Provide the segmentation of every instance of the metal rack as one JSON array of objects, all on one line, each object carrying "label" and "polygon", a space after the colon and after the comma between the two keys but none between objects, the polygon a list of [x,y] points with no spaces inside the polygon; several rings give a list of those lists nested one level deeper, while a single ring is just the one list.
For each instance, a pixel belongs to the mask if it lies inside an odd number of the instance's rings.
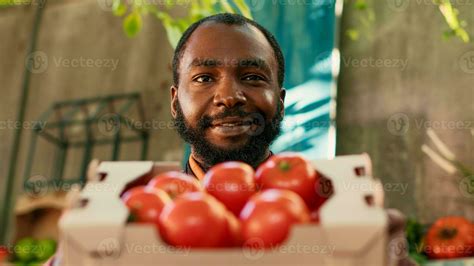
[{"label": "metal rack", "polygon": [[[77,183],[84,184],[86,180],[86,171],[93,154],[94,147],[100,145],[111,145],[111,153],[110,160],[115,161],[119,159],[121,144],[125,142],[141,142],[140,160],[145,160],[147,156],[149,136],[149,132],[137,126],[138,122],[144,121],[144,109],[139,93],[112,95],[101,97],[55,102],[49,109],[40,116],[41,123],[35,124],[32,135],[24,175],[24,190],[34,189],[35,182],[27,182],[31,176],[32,168],[34,164],[38,138],[43,138],[54,145],[56,153],[54,162],[53,171],[47,185],[57,185],[61,183]],[[83,148],[82,161],[78,177],[63,179],[65,167],[67,162],[67,151],[72,148]],[[83,132],[79,139],[71,137],[70,131],[72,127],[79,129]],[[125,126],[133,132],[133,136],[127,136],[122,133]],[[137,107],[137,117],[134,118],[130,111],[133,107]]]}]

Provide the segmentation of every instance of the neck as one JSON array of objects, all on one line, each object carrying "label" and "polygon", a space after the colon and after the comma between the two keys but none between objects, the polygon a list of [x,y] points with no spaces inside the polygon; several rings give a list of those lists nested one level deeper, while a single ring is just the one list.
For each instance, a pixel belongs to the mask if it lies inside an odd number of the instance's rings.
[{"label": "neck", "polygon": [[[204,172],[206,172],[214,165],[206,164],[202,157],[195,153],[193,148],[191,148],[191,155],[193,158],[199,165]],[[263,156],[256,162],[251,164],[251,165],[254,169],[258,167],[262,162],[266,160],[270,157],[271,153],[269,149],[266,149],[264,156]]]}]

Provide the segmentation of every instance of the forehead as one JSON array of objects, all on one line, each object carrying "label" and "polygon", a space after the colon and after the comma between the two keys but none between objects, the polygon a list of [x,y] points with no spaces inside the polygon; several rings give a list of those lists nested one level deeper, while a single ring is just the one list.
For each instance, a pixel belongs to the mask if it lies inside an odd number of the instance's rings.
[{"label": "forehead", "polygon": [[206,22],[200,26],[193,32],[186,45],[181,61],[180,65],[184,67],[190,65],[195,59],[210,58],[220,60],[234,60],[256,58],[263,60],[268,64],[273,71],[271,72],[276,72],[277,67],[277,63],[271,46],[263,34],[258,29],[251,25],[228,25],[220,23],[210,22]]}]

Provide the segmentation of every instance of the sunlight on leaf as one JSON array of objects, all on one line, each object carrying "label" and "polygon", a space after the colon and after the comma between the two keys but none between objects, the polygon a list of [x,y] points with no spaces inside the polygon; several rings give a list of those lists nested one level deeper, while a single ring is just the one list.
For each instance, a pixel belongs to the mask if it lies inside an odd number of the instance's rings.
[{"label": "sunlight on leaf", "polygon": [[354,29],[348,29],[347,31],[346,29],[346,34],[350,40],[355,41],[359,40],[360,35],[358,30]]},{"label": "sunlight on leaf", "polygon": [[459,11],[455,8],[454,8],[449,0],[437,0],[433,2],[438,5],[441,12],[446,22],[451,29],[450,33],[443,33],[443,37],[448,38],[452,36],[456,36],[466,43],[470,41],[469,35],[464,28],[467,23],[463,22],[460,22],[458,17]]},{"label": "sunlight on leaf", "polygon": [[135,12],[133,12],[127,16],[123,22],[123,28],[126,34],[129,38],[136,36],[137,33],[141,30],[143,23],[141,15],[139,12],[133,11]]},{"label": "sunlight on leaf", "polygon": [[116,16],[122,16],[126,13],[127,9],[127,6],[121,1],[114,1],[112,6],[113,14]]},{"label": "sunlight on leaf", "polygon": [[363,10],[367,9],[368,5],[366,1],[364,0],[357,0],[354,4],[355,8],[359,10]]},{"label": "sunlight on leaf", "polygon": [[[373,1],[363,0],[344,0],[344,5],[353,9],[354,16],[356,17],[358,26],[356,31],[354,28],[348,29],[345,33],[352,41],[357,40],[362,37],[366,37],[370,38],[370,36],[366,36],[368,32],[372,32],[373,27],[377,22],[374,7],[375,3]],[[443,39],[449,39],[453,37],[457,37],[467,44],[470,40],[470,37],[465,28],[467,27],[467,22],[459,20],[459,10],[455,9],[450,0],[432,0],[432,3],[438,6],[444,19],[449,27],[449,30],[444,31],[442,35]]]},{"label": "sunlight on leaf", "polygon": [[32,0],[0,0],[0,7],[18,6],[21,5],[27,5],[31,4]]},{"label": "sunlight on leaf", "polygon": [[[244,0],[164,0],[159,4],[149,2],[140,0],[114,0],[113,15],[122,16],[126,14],[128,8],[134,11],[125,17],[123,24],[124,31],[128,37],[135,37],[142,28],[142,17],[148,14],[151,14],[161,21],[166,30],[168,39],[171,45],[175,47],[182,33],[194,22],[211,15],[224,12],[233,13],[239,13],[248,18],[252,18],[251,12],[249,7]],[[187,16],[179,18],[172,17],[167,13],[172,7],[183,7],[187,9]]]}]

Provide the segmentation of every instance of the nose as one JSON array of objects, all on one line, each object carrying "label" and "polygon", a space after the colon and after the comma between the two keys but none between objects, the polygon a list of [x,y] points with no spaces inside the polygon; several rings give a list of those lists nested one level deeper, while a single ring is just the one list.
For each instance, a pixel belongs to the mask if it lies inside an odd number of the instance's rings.
[{"label": "nose", "polygon": [[213,101],[216,106],[223,106],[227,108],[231,108],[244,105],[248,102],[240,86],[239,82],[229,78],[230,79],[223,79],[218,85],[215,91],[214,99]]}]

